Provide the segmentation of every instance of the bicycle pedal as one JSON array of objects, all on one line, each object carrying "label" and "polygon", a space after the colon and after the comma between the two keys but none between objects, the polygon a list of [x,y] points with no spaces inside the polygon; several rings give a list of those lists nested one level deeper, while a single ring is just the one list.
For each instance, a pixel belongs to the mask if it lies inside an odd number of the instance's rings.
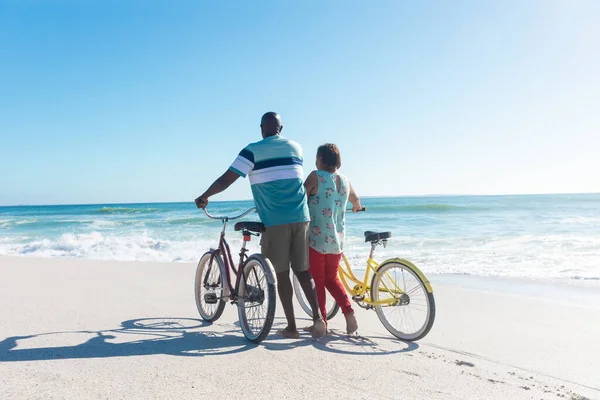
[{"label": "bicycle pedal", "polygon": [[264,302],[265,297],[264,292],[261,288],[252,286],[251,285],[247,285],[248,291],[247,297],[247,301],[260,303]]},{"label": "bicycle pedal", "polygon": [[216,293],[207,293],[204,295],[204,299],[207,304],[217,304],[218,302],[218,297]]}]

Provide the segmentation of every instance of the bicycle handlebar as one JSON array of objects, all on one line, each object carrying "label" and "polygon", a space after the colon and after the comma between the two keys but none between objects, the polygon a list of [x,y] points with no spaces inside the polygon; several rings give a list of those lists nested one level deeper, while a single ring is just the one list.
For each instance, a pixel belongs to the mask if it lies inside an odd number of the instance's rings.
[{"label": "bicycle handlebar", "polygon": [[206,209],[203,209],[203,210],[207,217],[217,220],[224,220],[226,221],[238,219],[243,217],[247,215],[253,211],[256,211],[256,207],[252,207],[243,213],[239,215],[232,217],[223,216],[219,217],[216,217],[208,213]]}]

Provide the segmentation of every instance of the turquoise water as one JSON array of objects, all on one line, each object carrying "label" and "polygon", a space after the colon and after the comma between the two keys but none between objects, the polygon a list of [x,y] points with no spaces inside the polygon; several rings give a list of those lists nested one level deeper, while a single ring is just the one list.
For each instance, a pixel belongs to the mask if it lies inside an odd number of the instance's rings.
[{"label": "turquoise water", "polygon": [[[413,260],[428,273],[452,273],[491,276],[558,278],[600,280],[600,194],[577,195],[404,197],[392,198],[367,198],[362,201],[368,209],[365,213],[349,214],[347,218],[348,235],[346,253],[354,265],[361,266],[368,252],[361,233],[366,230],[392,231],[393,236],[386,249],[378,248],[377,259],[398,256]],[[191,203],[154,203],[146,204],[84,205],[0,207],[0,255],[155,261],[196,261],[206,249],[216,244],[221,227],[220,222],[210,220]],[[234,202],[211,202],[208,210],[215,215],[235,214],[252,206],[250,201]],[[231,227],[228,234],[232,247],[239,247],[241,240]],[[255,239],[252,248],[257,251],[259,245]],[[257,219],[255,214],[246,219]]]}]

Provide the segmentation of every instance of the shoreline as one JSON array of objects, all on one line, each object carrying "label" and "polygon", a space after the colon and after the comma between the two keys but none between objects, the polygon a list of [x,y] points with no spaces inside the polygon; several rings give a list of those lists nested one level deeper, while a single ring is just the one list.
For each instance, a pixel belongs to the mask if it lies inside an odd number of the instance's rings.
[{"label": "shoreline", "polygon": [[[429,273],[423,271],[433,284],[439,283],[460,286],[467,288],[476,288],[499,291],[509,293],[522,292],[522,290],[514,289],[518,286],[523,286],[532,287],[539,285],[554,290],[576,290],[583,289],[594,293],[597,289],[600,296],[600,278],[554,278],[484,275],[478,275],[466,273]],[[0,255],[0,259],[7,258],[41,260],[70,260],[66,262],[80,261],[98,263],[139,264],[178,265],[196,265],[196,262],[184,261],[163,261],[100,259],[73,257],[46,257],[23,255]],[[352,267],[356,271],[364,271],[363,267]]]}]

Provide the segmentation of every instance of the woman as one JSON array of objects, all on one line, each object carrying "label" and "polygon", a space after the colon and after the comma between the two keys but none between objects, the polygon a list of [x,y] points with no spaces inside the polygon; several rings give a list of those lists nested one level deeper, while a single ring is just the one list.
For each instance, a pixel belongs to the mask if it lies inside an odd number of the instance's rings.
[{"label": "woman", "polygon": [[339,150],[335,144],[326,144],[319,147],[317,152],[316,163],[317,170],[310,173],[305,182],[311,220],[309,232],[309,270],[314,280],[321,313],[326,323],[326,297],[325,288],[329,291],[340,307],[346,319],[347,334],[356,332],[358,325],[349,299],[343,286],[338,277],[338,268],[342,255],[345,232],[345,212],[348,201],[352,203],[354,213],[362,208],[360,201],[348,179],[337,171],[341,166],[341,156]]}]

